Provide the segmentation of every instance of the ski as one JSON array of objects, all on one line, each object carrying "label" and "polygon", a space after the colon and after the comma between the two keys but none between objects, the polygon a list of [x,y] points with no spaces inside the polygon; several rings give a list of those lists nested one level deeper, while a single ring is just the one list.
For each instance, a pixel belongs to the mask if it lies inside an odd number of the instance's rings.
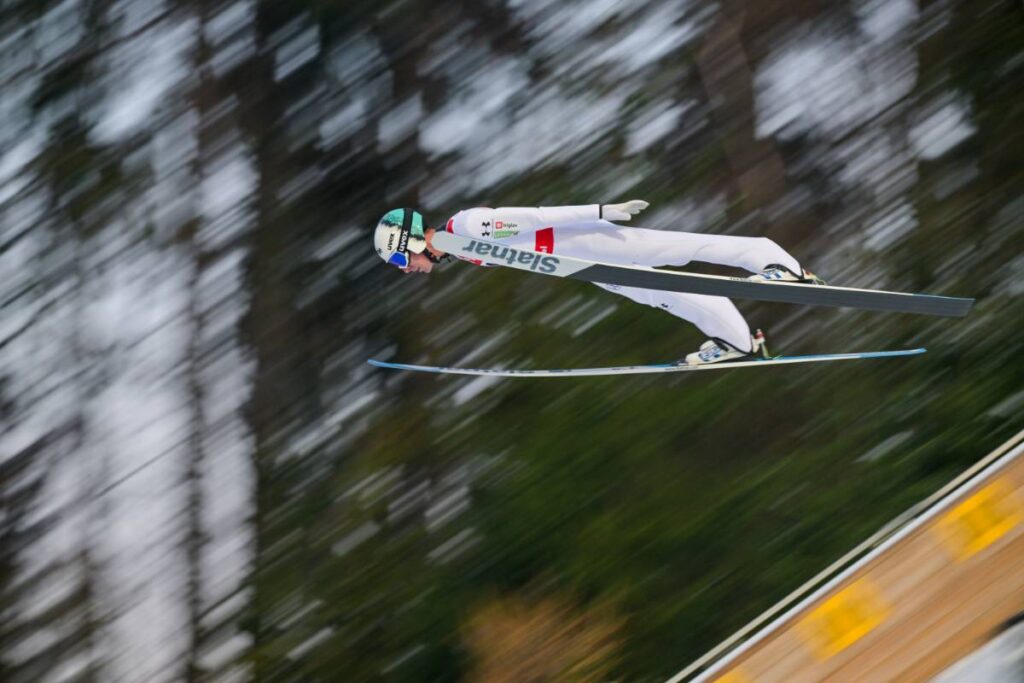
[{"label": "ski", "polygon": [[970,311],[975,299],[820,285],[810,285],[788,282],[755,282],[744,278],[688,273],[636,266],[614,265],[514,248],[498,243],[438,231],[433,237],[433,245],[446,252],[480,261],[486,264],[510,267],[531,272],[604,284],[796,304],[834,306],[950,317],[963,317]]},{"label": "ski", "polygon": [[855,353],[795,356],[697,365],[673,363],[597,368],[557,369],[515,369],[495,368],[479,369],[394,363],[372,359],[367,361],[372,365],[389,369],[445,374],[473,375],[478,376],[543,378],[597,376],[686,372],[700,372],[729,369],[804,363],[886,358],[917,355],[925,353],[925,348],[916,349]]}]

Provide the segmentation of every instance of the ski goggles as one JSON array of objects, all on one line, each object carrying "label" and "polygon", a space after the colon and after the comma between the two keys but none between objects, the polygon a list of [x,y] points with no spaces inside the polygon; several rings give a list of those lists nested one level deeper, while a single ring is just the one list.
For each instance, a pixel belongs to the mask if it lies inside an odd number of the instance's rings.
[{"label": "ski goggles", "polygon": [[[409,267],[410,259],[408,252],[396,252],[388,259],[387,263],[394,265],[402,269]],[[432,263],[439,264],[447,260],[450,256],[448,253],[441,257],[437,257],[428,250],[425,250],[423,253]]]},{"label": "ski goggles", "polygon": [[388,258],[387,263],[398,267],[399,268],[404,269],[408,267],[410,263],[410,260],[408,252],[396,252]]}]

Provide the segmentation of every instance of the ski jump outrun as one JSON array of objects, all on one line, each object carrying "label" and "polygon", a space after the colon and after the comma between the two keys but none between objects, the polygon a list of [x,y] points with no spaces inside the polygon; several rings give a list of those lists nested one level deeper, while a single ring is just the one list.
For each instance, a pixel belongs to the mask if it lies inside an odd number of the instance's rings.
[{"label": "ski jump outrun", "polygon": [[[625,367],[547,370],[446,368],[369,360],[378,367],[428,372],[516,377],[554,377],[673,372],[916,355],[925,349],[785,357],[770,357],[764,332],[751,329],[729,297],[810,305],[837,306],[953,317],[966,316],[974,299],[829,286],[771,239],[648,229],[618,225],[650,206],[646,201],[633,200],[617,204],[551,207],[474,208],[460,211],[439,228],[427,227],[422,213],[408,208],[389,211],[376,226],[373,243],[380,258],[407,273],[430,273],[435,265],[451,257],[480,266],[502,266],[538,274],[589,281],[608,291],[666,312],[695,325],[709,340],[677,362]],[[725,277],[665,270],[664,266],[681,267],[695,260],[745,270],[746,277]]]}]

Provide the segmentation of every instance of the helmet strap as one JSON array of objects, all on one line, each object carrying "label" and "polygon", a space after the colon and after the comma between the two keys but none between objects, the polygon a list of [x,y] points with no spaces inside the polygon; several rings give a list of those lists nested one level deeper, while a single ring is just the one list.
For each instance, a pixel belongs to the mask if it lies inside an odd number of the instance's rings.
[{"label": "helmet strap", "polygon": [[423,239],[425,237],[424,232],[424,228],[421,221],[418,227],[413,224],[413,217],[417,212],[414,210],[406,207],[403,211],[403,224],[402,229],[412,237]]},{"label": "helmet strap", "polygon": [[[426,245],[425,232],[422,225],[422,218],[419,225],[413,225],[413,217],[415,213],[413,209],[407,208],[403,210],[403,219],[399,239],[398,250],[403,252],[420,253],[426,250]],[[416,242],[417,246],[414,249],[411,243]]]}]

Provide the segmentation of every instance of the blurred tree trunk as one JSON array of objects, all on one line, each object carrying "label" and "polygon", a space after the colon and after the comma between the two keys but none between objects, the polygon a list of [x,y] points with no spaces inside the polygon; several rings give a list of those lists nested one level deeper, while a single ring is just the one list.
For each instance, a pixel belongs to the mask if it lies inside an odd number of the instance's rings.
[{"label": "blurred tree trunk", "polygon": [[[4,542],[4,579],[16,583],[18,592],[1,600],[12,622],[0,627],[0,642],[27,643],[34,634],[47,633],[46,644],[13,668],[11,679],[43,679],[62,666],[73,669],[80,680],[98,681],[104,678],[103,622],[112,609],[101,587],[103,566],[96,542],[107,526],[105,506],[99,495],[110,462],[95,430],[95,418],[89,407],[106,382],[106,349],[95,348],[89,340],[84,310],[90,299],[91,243],[110,219],[110,209],[103,206],[119,188],[119,176],[101,149],[88,138],[88,116],[102,96],[104,73],[94,45],[104,40],[108,29],[104,2],[84,2],[78,8],[76,19],[84,26],[79,41],[50,63],[37,66],[46,71],[32,97],[33,113],[48,123],[46,144],[35,166],[40,178],[39,197],[49,209],[40,244],[47,242],[54,247],[39,254],[36,288],[40,303],[30,321],[0,345],[5,346],[23,335],[29,338],[55,334],[52,325],[37,329],[54,312],[66,321],[49,343],[63,349],[50,371],[65,376],[59,390],[69,397],[68,408],[54,412],[53,406],[22,406],[22,416],[45,410],[56,425],[4,464],[7,492],[0,492],[6,529],[0,535],[15,536]],[[48,477],[56,470],[74,482],[74,488],[60,504],[43,497]],[[67,534],[70,540],[48,551],[30,547],[49,531]],[[28,576],[20,574],[21,553],[35,572]],[[48,607],[40,612],[36,607],[42,594]],[[18,612],[34,614],[20,620]],[[39,508],[47,510],[45,517],[38,517]]]},{"label": "blurred tree trunk", "polygon": [[711,108],[713,118],[746,210],[762,208],[781,196],[785,189],[785,167],[772,141],[756,139],[753,76],[740,35],[743,16],[733,17],[723,10],[717,13],[696,54],[696,62]]},{"label": "blurred tree trunk", "polygon": [[258,681],[279,679],[280,653],[270,654],[276,634],[267,618],[274,610],[275,595],[293,588],[280,572],[302,571],[295,556],[287,557],[301,541],[301,535],[283,546],[276,544],[292,530],[281,525],[281,512],[289,505],[290,486],[280,478],[278,465],[287,451],[289,436],[315,417],[316,376],[310,374],[310,360],[295,301],[296,294],[290,270],[297,255],[294,246],[300,232],[294,223],[293,207],[280,199],[284,186],[299,175],[290,160],[285,115],[289,95],[275,78],[274,32],[302,9],[271,2],[260,2],[255,15],[256,54],[247,63],[237,83],[242,127],[252,148],[256,174],[255,219],[251,235],[247,273],[250,303],[242,331],[254,354],[255,370],[247,415],[254,436],[255,502],[255,565],[248,627],[253,637],[253,677]]},{"label": "blurred tree trunk", "polygon": [[190,331],[185,361],[186,365],[185,377],[189,416],[184,485],[187,491],[185,504],[186,532],[183,540],[186,562],[185,602],[187,631],[187,648],[183,660],[183,679],[189,683],[198,683],[209,678],[198,662],[206,636],[203,625],[203,555],[208,539],[204,529],[203,466],[207,456],[205,445],[205,393],[202,377],[205,319],[201,301],[201,282],[204,270],[204,251],[198,235],[204,219],[200,205],[208,151],[213,141],[209,113],[216,103],[217,95],[210,62],[211,50],[206,37],[207,24],[210,7],[204,0],[197,0],[194,10],[198,23],[193,60],[195,79],[191,102],[196,114],[196,152],[191,164],[197,199],[193,209],[195,217],[187,224],[183,247],[191,258],[186,315]]}]

